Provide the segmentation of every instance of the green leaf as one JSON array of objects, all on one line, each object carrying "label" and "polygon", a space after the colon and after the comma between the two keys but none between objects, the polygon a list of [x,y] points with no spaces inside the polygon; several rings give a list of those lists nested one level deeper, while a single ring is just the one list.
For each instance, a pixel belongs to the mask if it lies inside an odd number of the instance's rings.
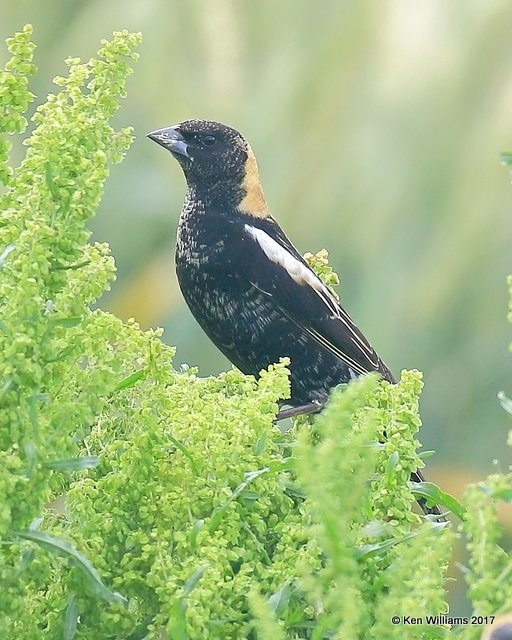
[{"label": "green leaf", "polygon": [[268,437],[268,433],[267,431],[263,431],[259,437],[255,445],[255,455],[258,456],[262,454],[265,448],[267,441]]},{"label": "green leaf", "polygon": [[25,570],[32,562],[35,556],[35,552],[33,548],[26,550],[22,554],[19,566],[16,572],[16,577],[22,574]]},{"label": "green leaf", "polygon": [[295,468],[295,461],[293,457],[289,456],[289,457],[282,458],[272,461],[269,465],[269,472],[273,473],[277,473],[290,471]]},{"label": "green leaf", "polygon": [[56,271],[66,271],[71,270],[71,271],[80,269],[91,264],[91,260],[87,260],[80,263],[61,265],[57,265],[53,266],[53,270]]},{"label": "green leaf", "polygon": [[176,600],[171,609],[169,623],[167,629],[169,636],[175,640],[189,640],[190,636],[187,632],[187,623],[185,614],[187,607],[187,598],[195,587],[209,565],[204,564],[192,573],[185,582],[183,589],[183,596]]},{"label": "green leaf", "polygon": [[382,521],[378,520],[371,520],[360,529],[360,534],[365,537],[374,537],[372,538],[382,537],[386,534],[388,530],[386,525]]},{"label": "green leaf", "polygon": [[9,244],[3,251],[0,255],[0,268],[3,266],[9,254],[15,249],[15,245],[13,244]]},{"label": "green leaf", "polygon": [[169,622],[167,626],[168,637],[174,640],[189,640],[189,636],[187,632],[187,626],[185,614],[186,610],[186,601],[181,598],[176,600],[170,610]]},{"label": "green leaf", "polygon": [[263,474],[268,472],[270,468],[266,467],[256,471],[246,473],[244,481],[238,485],[225,502],[213,511],[209,527],[210,532],[214,531],[220,523],[225,512],[230,503],[237,497],[257,478]]},{"label": "green leaf", "polygon": [[277,616],[281,615],[285,610],[289,603],[292,592],[291,580],[286,580],[282,587],[268,598],[267,602],[269,607],[274,613]]},{"label": "green leaf", "polygon": [[240,494],[240,498],[244,500],[249,502],[253,502],[261,497],[261,494],[257,492],[248,490],[246,489]]},{"label": "green leaf", "polygon": [[204,519],[198,519],[195,523],[192,530],[190,540],[190,544],[193,551],[196,547],[197,540],[197,536],[204,526],[205,522]]},{"label": "green leaf", "polygon": [[512,166],[512,152],[501,152],[500,157],[502,164],[509,166]]},{"label": "green leaf", "polygon": [[126,389],[133,387],[138,381],[144,378],[148,370],[144,368],[134,372],[125,378],[115,387],[114,392],[120,391]]},{"label": "green leaf", "polygon": [[501,391],[497,394],[498,400],[499,400],[502,407],[507,413],[512,414],[512,400],[507,397],[503,391]]},{"label": "green leaf", "polygon": [[33,440],[28,440],[24,447],[26,461],[26,465],[25,472],[28,477],[32,478],[36,469],[37,463],[38,462],[37,449],[36,445]]},{"label": "green leaf", "polygon": [[434,484],[429,482],[411,482],[413,494],[416,498],[420,497],[426,499],[428,504],[431,505],[437,504],[445,507],[461,519],[464,518],[466,510],[460,503],[458,500],[449,494],[442,491]]},{"label": "green leaf", "polygon": [[399,455],[398,451],[394,451],[388,459],[386,464],[386,468],[385,473],[388,478],[394,475],[394,471],[399,461]]},{"label": "green leaf", "polygon": [[481,491],[490,497],[497,498],[508,502],[512,501],[512,487],[501,487],[497,488],[488,486],[489,485],[481,484],[477,486]]},{"label": "green leaf", "polygon": [[302,489],[296,485],[288,481],[284,482],[285,493],[292,498],[296,498],[305,500],[307,497],[307,493]]},{"label": "green leaf", "polygon": [[50,162],[45,162],[45,181],[54,201],[59,202],[59,195],[58,190],[55,184],[53,172],[52,167]]},{"label": "green leaf", "polygon": [[0,387],[0,399],[8,392],[13,385],[14,383],[13,379],[9,377],[5,380],[4,384]]},{"label": "green leaf", "polygon": [[54,326],[61,326],[65,328],[72,328],[79,325],[82,321],[82,316],[73,316],[75,317],[61,318],[51,318],[50,323]]},{"label": "green leaf", "polygon": [[[398,544],[411,540],[420,535],[423,535],[424,531],[421,527],[399,538],[390,538],[377,543],[363,545],[357,548],[356,552],[359,558],[377,555],[392,548]],[[444,522],[433,522],[429,524],[433,530],[438,530],[444,529],[450,523]]]},{"label": "green leaf", "polygon": [[188,597],[195,587],[209,566],[209,564],[205,563],[196,570],[189,576],[185,582],[183,589],[183,596],[184,598]]},{"label": "green leaf", "polygon": [[50,461],[43,462],[41,466],[57,471],[76,471],[84,469],[88,469],[97,467],[100,461],[99,456],[83,456],[83,457]]},{"label": "green leaf", "polygon": [[200,470],[198,465],[192,455],[184,445],[178,440],[174,436],[168,435],[170,440],[183,454],[189,461],[191,465],[194,472],[199,476]]},{"label": "green leaf", "polygon": [[426,450],[418,454],[418,458],[422,460],[423,460],[427,459],[431,457],[435,454],[435,450]]},{"label": "green leaf", "polygon": [[20,530],[14,533],[16,536],[36,543],[43,548],[57,556],[63,556],[81,571],[87,585],[92,592],[110,603],[114,603],[126,605],[128,600],[125,597],[118,593],[110,591],[103,583],[98,572],[84,555],[78,551],[66,541],[49,535],[43,532],[27,530]]},{"label": "green leaf", "polygon": [[63,640],[74,640],[77,630],[79,613],[76,598],[75,596],[72,596],[67,605],[64,618]]}]

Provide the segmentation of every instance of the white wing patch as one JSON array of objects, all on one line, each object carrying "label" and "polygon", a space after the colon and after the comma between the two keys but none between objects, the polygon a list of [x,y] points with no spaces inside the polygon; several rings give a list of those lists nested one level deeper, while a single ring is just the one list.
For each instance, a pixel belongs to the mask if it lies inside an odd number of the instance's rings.
[{"label": "white wing patch", "polygon": [[302,285],[307,284],[313,288],[319,293],[321,289],[325,289],[325,293],[329,293],[327,289],[314,273],[265,232],[261,229],[245,224],[245,229],[259,245],[269,260],[285,269],[289,276],[296,282]]},{"label": "white wing patch", "polygon": [[[378,357],[370,345],[358,333],[349,317],[336,300],[327,287],[314,272],[291,254],[263,230],[245,223],[245,230],[258,244],[269,260],[282,267],[295,282],[301,285],[308,285],[322,300],[330,312],[332,318],[340,320],[348,330],[352,340],[367,356],[374,367],[378,367]],[[365,373],[364,368],[338,349],[316,331],[308,328],[308,332],[333,353],[349,364],[354,370],[360,373]]]}]

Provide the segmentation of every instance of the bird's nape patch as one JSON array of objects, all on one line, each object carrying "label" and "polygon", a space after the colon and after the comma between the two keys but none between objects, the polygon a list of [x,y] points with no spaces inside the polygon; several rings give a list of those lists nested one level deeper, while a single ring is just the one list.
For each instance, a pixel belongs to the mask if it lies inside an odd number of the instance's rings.
[{"label": "bird's nape patch", "polygon": [[256,158],[251,148],[247,143],[247,152],[248,156],[245,165],[245,175],[241,186],[245,194],[238,207],[239,210],[249,215],[260,218],[265,218],[269,216],[269,212],[262,188]]}]

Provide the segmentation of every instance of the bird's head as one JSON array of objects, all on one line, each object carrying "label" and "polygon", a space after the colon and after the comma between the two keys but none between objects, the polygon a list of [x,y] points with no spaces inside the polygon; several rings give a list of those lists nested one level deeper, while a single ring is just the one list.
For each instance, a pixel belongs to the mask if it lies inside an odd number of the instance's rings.
[{"label": "bird's head", "polygon": [[220,192],[229,193],[237,200],[236,204],[239,209],[249,214],[265,218],[268,214],[268,209],[263,196],[256,159],[249,144],[239,132],[219,122],[191,119],[172,126],[156,130],[148,134],[149,138],[171,152],[181,165],[189,186],[208,192]]}]

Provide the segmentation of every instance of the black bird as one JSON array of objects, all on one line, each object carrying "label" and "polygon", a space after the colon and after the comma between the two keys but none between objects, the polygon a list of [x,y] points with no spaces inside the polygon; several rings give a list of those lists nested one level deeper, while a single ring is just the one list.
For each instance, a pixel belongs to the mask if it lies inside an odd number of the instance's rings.
[{"label": "black bird", "polygon": [[[332,388],[369,372],[377,372],[390,383],[396,382],[392,374],[329,289],[312,270],[270,214],[264,196],[254,153],[245,138],[236,130],[217,122],[201,120],[188,120],[179,124],[151,132],[148,137],[171,152],[183,168],[188,188],[178,227],[176,255],[176,270],[181,290],[193,315],[214,344],[244,373],[257,376],[262,369],[288,355],[291,361],[291,413],[303,413],[321,410]],[[429,509],[422,503],[425,512],[440,514],[437,509]],[[418,471],[412,480],[423,481]]]}]

